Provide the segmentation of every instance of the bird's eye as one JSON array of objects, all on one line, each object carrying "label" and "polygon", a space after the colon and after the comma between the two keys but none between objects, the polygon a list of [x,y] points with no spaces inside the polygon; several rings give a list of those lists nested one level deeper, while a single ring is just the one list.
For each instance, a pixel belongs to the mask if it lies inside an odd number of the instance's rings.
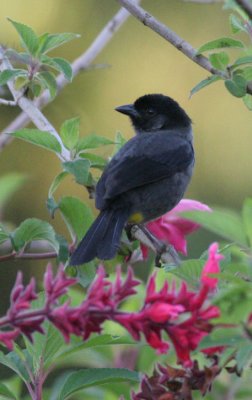
[{"label": "bird's eye", "polygon": [[152,109],[150,108],[148,110],[147,108],[147,113],[148,115],[152,115],[156,112]]}]

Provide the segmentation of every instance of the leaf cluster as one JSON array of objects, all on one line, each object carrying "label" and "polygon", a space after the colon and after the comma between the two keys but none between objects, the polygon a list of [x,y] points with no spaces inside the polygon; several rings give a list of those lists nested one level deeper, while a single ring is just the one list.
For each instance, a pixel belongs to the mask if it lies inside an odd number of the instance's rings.
[{"label": "leaf cluster", "polygon": [[55,73],[62,73],[67,80],[71,82],[73,75],[71,65],[65,58],[47,56],[49,52],[70,41],[80,36],[74,33],[61,33],[53,34],[45,33],[39,36],[34,32],[32,28],[26,25],[8,18],[8,19],[18,33],[23,51],[20,52],[13,49],[6,49],[5,56],[11,61],[22,67],[18,68],[7,69],[0,73],[0,85],[5,85],[10,80],[15,79],[15,86],[17,90],[30,91],[34,97],[38,97],[44,89],[48,89],[52,99],[57,95],[57,83],[55,77]]},{"label": "leaf cluster", "polygon": [[[225,88],[229,91],[229,93],[238,98],[242,98],[244,103],[250,111],[252,108],[252,52],[251,45],[246,45],[243,41],[228,37],[222,37],[203,44],[197,51],[196,56],[203,54],[206,54],[210,63],[216,72],[211,76],[198,83],[191,91],[191,95],[192,95],[207,86],[221,80],[224,81]],[[229,21],[231,30],[233,34],[243,33],[251,40],[252,22],[242,9],[238,6],[236,2],[226,2],[226,8],[230,8],[235,12],[230,15]],[[235,59],[232,54],[237,54],[237,50],[239,50],[239,56]],[[234,51],[232,53],[228,50]]]}]

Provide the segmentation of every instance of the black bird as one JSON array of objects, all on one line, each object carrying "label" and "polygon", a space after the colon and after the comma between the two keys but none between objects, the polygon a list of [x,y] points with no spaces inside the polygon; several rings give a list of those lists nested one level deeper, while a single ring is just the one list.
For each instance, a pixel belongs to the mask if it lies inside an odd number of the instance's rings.
[{"label": "black bird", "polygon": [[169,211],[181,200],[189,182],[192,174],[194,163],[194,156],[191,120],[184,110],[172,98],[159,94],[150,94],[141,97],[132,104],[117,107],[116,111],[128,115],[133,125],[136,135],[127,142],[113,157],[105,169],[96,187],[96,206],[100,213],[72,255],[70,261],[70,265],[79,265],[90,261],[96,257],[102,260],[111,259],[115,256],[119,246],[121,234],[126,223],[143,223],[157,218]]}]

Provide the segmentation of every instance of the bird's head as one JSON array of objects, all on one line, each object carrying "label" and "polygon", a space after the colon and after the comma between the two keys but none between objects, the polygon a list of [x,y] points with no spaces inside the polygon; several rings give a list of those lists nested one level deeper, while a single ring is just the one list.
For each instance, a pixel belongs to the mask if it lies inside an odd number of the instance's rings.
[{"label": "bird's head", "polygon": [[148,94],[137,99],[134,103],[117,107],[115,110],[129,116],[137,133],[158,131],[183,128],[191,127],[191,120],[184,110],[179,105],[176,101],[169,97],[161,94]]}]

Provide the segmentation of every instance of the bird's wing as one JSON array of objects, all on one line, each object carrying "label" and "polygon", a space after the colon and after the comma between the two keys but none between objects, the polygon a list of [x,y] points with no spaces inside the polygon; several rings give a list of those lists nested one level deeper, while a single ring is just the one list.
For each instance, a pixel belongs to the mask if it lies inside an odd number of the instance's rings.
[{"label": "bird's wing", "polygon": [[165,138],[155,133],[154,141],[150,140],[144,141],[143,137],[139,141],[137,137],[130,140],[110,162],[99,181],[97,186],[96,197],[96,204],[98,208],[102,208],[103,201],[112,200],[118,196],[132,189],[172,176],[176,173],[185,170],[193,161],[193,150],[192,146],[189,142],[178,137],[171,137]]}]

